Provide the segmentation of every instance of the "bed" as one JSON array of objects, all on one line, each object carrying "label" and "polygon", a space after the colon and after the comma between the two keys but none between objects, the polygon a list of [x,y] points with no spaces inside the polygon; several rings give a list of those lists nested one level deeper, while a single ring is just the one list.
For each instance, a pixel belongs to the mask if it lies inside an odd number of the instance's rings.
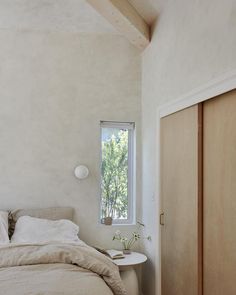
[{"label": "bed", "polygon": [[[1,294],[8,295],[58,295],[62,294],[71,295],[113,295],[124,295],[128,294],[120,276],[118,267],[107,257],[81,241],[65,242],[15,243],[0,245],[0,288]],[[28,210],[19,210],[12,212],[10,220],[10,235],[14,231],[14,227],[18,219],[23,216],[28,216],[45,219],[57,220],[62,219],[73,220],[73,209],[69,208],[48,208],[50,209]]]}]

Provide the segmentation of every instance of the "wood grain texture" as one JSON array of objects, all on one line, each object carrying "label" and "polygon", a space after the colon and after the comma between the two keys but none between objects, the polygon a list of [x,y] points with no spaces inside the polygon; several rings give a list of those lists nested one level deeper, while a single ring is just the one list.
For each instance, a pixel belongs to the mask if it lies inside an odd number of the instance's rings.
[{"label": "wood grain texture", "polygon": [[198,246],[198,295],[202,295],[203,293],[203,239],[203,123],[204,125],[203,116],[203,104],[199,102],[198,107],[198,149],[197,153],[198,159],[198,201],[197,199],[198,205],[198,221],[197,219],[198,225],[198,238],[197,236],[198,243],[197,248]]},{"label": "wood grain texture", "polygon": [[199,142],[199,136],[201,137],[202,122],[198,123],[201,118],[201,108],[197,105],[161,119],[161,197],[162,209],[164,213],[164,225],[161,230],[162,234],[161,239],[162,263],[162,295],[200,295],[202,290],[201,282],[202,274],[201,255],[202,239],[201,234],[202,222],[200,213],[202,196],[199,169],[201,169],[202,161],[201,142]]},{"label": "wood grain texture", "polygon": [[90,4],[102,15],[123,35],[133,44],[137,47],[142,50],[146,48],[150,42],[150,30],[149,26],[128,1],[124,0],[86,0]]},{"label": "wood grain texture", "polygon": [[204,295],[236,295],[236,91],[234,90],[204,103]]}]

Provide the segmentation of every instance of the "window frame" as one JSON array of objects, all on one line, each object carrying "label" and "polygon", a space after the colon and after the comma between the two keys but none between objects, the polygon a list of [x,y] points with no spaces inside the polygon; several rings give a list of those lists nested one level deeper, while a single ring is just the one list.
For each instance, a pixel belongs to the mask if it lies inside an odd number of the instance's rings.
[{"label": "window frame", "polygon": [[99,213],[99,222],[101,225],[102,213],[102,176],[101,172],[102,158],[102,128],[109,128],[128,129],[128,189],[127,187],[128,193],[128,211],[127,215],[128,215],[127,219],[113,219],[112,225],[131,225],[135,224],[136,212],[135,184],[136,184],[135,166],[136,153],[135,146],[135,122],[128,122],[106,121],[100,121],[100,199],[99,206],[100,204]]}]

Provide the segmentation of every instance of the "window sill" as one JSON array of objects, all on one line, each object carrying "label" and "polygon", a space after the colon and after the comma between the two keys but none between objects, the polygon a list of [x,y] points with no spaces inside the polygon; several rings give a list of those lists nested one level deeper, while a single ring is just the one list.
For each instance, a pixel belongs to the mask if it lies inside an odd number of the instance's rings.
[{"label": "window sill", "polygon": [[138,224],[136,222],[130,223],[114,223],[111,225],[107,225],[103,224],[100,222],[97,224],[104,227],[118,227],[122,226],[120,227],[127,226],[135,226]]}]

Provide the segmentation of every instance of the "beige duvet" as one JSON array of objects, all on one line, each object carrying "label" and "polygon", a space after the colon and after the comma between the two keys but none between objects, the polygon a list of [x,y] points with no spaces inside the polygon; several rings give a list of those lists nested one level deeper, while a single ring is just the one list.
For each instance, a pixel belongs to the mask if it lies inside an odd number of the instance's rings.
[{"label": "beige duvet", "polygon": [[120,277],[117,266],[108,258],[87,245],[83,244],[50,243],[50,244],[13,245],[0,247],[0,294],[7,295],[77,295],[126,295],[125,289]]}]

